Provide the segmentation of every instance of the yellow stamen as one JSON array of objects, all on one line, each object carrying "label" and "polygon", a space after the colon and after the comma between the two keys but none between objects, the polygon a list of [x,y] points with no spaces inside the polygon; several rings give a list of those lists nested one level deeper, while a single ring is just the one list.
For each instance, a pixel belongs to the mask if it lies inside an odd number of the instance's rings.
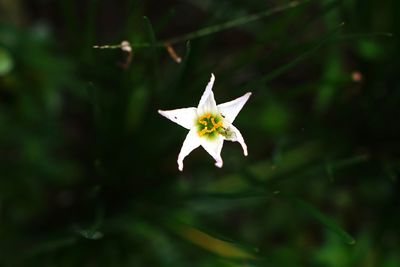
[{"label": "yellow stamen", "polygon": [[205,125],[203,126],[207,126],[207,122],[205,121],[199,121],[199,123]]},{"label": "yellow stamen", "polygon": [[[209,113],[208,113],[204,115],[200,117],[199,116],[198,123],[205,126],[203,129],[198,132],[198,133],[200,137],[206,134],[209,134],[213,132],[218,130],[223,124],[222,121],[220,121],[216,123],[215,121],[215,117],[213,116]],[[209,122],[211,117],[211,122],[213,127],[210,129],[208,129]]]},{"label": "yellow stamen", "polygon": [[216,129],[222,126],[222,121],[220,121],[217,123],[215,123],[215,120],[213,116],[211,119],[211,121],[213,125],[213,129]]}]

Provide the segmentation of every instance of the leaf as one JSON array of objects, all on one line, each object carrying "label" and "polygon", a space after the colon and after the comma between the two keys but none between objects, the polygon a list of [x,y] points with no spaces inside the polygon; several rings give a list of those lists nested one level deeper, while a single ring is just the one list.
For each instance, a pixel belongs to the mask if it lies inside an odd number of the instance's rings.
[{"label": "leaf", "polygon": [[36,256],[40,254],[44,254],[53,252],[61,249],[65,249],[67,247],[72,246],[76,244],[77,240],[75,237],[63,237],[65,238],[51,239],[41,242],[39,242],[29,250],[28,249],[27,253],[24,255],[29,257],[32,256]]},{"label": "leaf", "polygon": [[[261,79],[261,83],[266,83],[272,80],[281,75],[298,64],[302,61],[309,57],[309,56],[315,52],[323,45],[333,37],[338,31],[340,29],[345,25],[342,22],[339,26],[334,29],[328,34],[320,41],[312,46],[312,47],[289,62],[283,65],[265,76]],[[260,80],[256,82],[260,83]]]},{"label": "leaf", "polygon": [[319,159],[322,152],[323,148],[322,144],[315,142],[309,142],[285,151],[279,151],[278,154],[279,155],[275,161],[270,160],[266,160],[258,162],[249,167],[249,173],[253,176],[259,181],[270,181],[278,177],[290,177],[294,174],[297,174],[302,171],[306,167],[315,162]]},{"label": "leaf", "polygon": [[154,67],[155,75],[156,76],[154,80],[155,83],[157,83],[159,76],[159,57],[157,45],[156,36],[152,25],[148,17],[144,16],[143,18],[145,23],[145,27],[147,32],[148,37],[150,40],[150,46],[152,50],[152,58]]},{"label": "leaf", "polygon": [[178,88],[182,87],[182,82],[184,79],[188,70],[189,60],[191,52],[191,44],[189,40],[186,44],[186,50],[181,62],[178,67],[179,68],[176,74],[176,75],[171,76],[170,81],[165,83],[169,85],[162,89],[164,90],[168,90],[169,93],[164,96],[163,97],[169,101],[170,99],[174,97],[174,94]]},{"label": "leaf", "polygon": [[156,38],[154,30],[152,25],[148,17],[144,16],[143,15],[143,19],[145,23],[145,26],[147,33],[149,39],[151,44],[151,47],[154,48],[156,47]]},{"label": "leaf", "polygon": [[186,44],[186,51],[181,64],[182,68],[181,66],[181,72],[183,73],[186,69],[187,63],[188,65],[188,60],[190,55],[191,49],[191,45],[190,41],[187,41]]},{"label": "leaf", "polygon": [[307,2],[307,1],[300,2],[298,1],[293,1],[286,4],[282,5],[260,12],[256,14],[245,16],[222,23],[208,27],[200,29],[196,31],[174,38],[167,40],[168,43],[173,44],[202,37],[235,27],[236,27],[258,20],[262,19],[289,9],[294,8],[298,6]]},{"label": "leaf", "polygon": [[181,82],[187,71],[187,67],[189,62],[189,59],[191,51],[191,44],[189,40],[186,44],[186,48],[185,53],[180,64],[179,72],[176,78],[175,83],[176,83],[175,86],[176,88],[180,82]]},{"label": "leaf", "polygon": [[0,48],[0,77],[3,76],[4,76],[10,72],[13,68],[14,66],[14,62],[12,57],[10,53],[5,49],[1,47]]},{"label": "leaf", "polygon": [[368,161],[370,158],[371,157],[367,154],[361,154],[363,155],[358,155],[348,158],[343,159],[332,163],[332,168],[335,169],[339,169],[350,166],[362,163]]},{"label": "leaf", "polygon": [[184,226],[179,229],[179,234],[186,239],[202,248],[221,256],[229,258],[238,259],[255,259],[256,257],[251,253],[231,242],[225,241],[217,238],[195,228],[191,227]]},{"label": "leaf", "polygon": [[222,23],[207,27],[173,38],[168,39],[157,43],[132,43],[131,47],[163,47],[165,43],[174,44],[184,42],[209,35],[226,30],[232,28],[240,26],[251,22],[265,18],[284,11],[290,9],[295,8],[299,6],[308,2],[308,1],[293,1],[286,4],[281,5],[258,13],[242,17],[227,21]]},{"label": "leaf", "polygon": [[[254,21],[259,20],[290,9],[295,8],[299,6],[308,2],[307,0],[302,2],[298,1],[293,1],[283,5],[277,6],[273,8],[254,14],[227,21],[222,23],[200,29],[183,35],[158,42],[152,41],[152,39],[150,43],[146,42],[138,43],[132,43],[131,46],[137,48],[146,48],[150,47],[154,48],[159,47],[164,47],[165,43],[167,43],[171,45],[191,40],[209,35],[226,30],[232,28],[240,26]],[[120,47],[120,45],[108,45],[103,48],[116,49]],[[146,23],[149,22],[148,18],[144,16]],[[150,32],[154,32],[150,24],[151,30]]]},{"label": "leaf", "polygon": [[348,244],[353,245],[356,243],[355,239],[330,218],[314,207],[312,206],[308,203],[296,197],[285,194],[281,194],[281,196],[283,196],[288,199],[299,208],[318,221],[328,229],[333,232],[337,234],[340,237]]},{"label": "leaf", "polygon": [[212,199],[213,201],[220,200],[227,200],[231,199],[235,200],[238,199],[259,198],[271,198],[280,193],[278,190],[270,192],[266,192],[265,190],[260,191],[262,190],[253,191],[247,190],[249,191],[245,191],[234,193],[221,193],[205,192],[193,193],[187,198],[190,199],[197,200],[208,199]]}]

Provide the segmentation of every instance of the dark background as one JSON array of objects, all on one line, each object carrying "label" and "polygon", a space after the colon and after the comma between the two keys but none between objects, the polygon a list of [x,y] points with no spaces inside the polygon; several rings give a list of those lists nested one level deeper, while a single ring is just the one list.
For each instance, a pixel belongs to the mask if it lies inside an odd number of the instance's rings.
[{"label": "dark background", "polygon": [[[357,0],[295,2],[250,0],[244,1],[155,1],[132,1],[2,0],[0,4],[0,266],[348,266],[400,266],[399,199],[400,144],[399,107],[400,103],[399,56],[400,2],[396,0],[379,1]],[[222,154],[225,166],[221,169],[215,168],[213,160],[201,147],[186,157],[184,173],[177,170],[176,158],[187,131],[158,115],[157,110],[196,106],[212,72],[216,77],[214,92],[218,103],[226,102],[252,90],[253,94],[235,121],[249,148],[249,157],[244,157],[239,143],[226,142]],[[132,53],[123,52],[118,45],[125,39],[131,43]],[[164,46],[170,44],[182,61],[178,64]],[[98,49],[94,45],[115,45],[110,48]]]}]

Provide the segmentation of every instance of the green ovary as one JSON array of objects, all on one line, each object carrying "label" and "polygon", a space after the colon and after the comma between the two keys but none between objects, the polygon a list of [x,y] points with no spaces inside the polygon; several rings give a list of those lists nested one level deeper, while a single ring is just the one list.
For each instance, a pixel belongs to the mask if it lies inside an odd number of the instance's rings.
[{"label": "green ovary", "polygon": [[204,137],[213,138],[219,136],[217,135],[223,132],[222,122],[222,118],[219,116],[213,115],[210,113],[206,113],[198,118],[197,122],[198,134],[201,137],[206,136]]}]

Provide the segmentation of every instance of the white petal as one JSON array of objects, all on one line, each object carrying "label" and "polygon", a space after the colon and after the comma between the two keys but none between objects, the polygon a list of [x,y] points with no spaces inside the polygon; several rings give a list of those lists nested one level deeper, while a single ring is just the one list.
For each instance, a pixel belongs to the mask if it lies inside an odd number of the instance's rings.
[{"label": "white petal", "polygon": [[249,98],[251,94],[251,92],[249,92],[244,95],[234,100],[218,105],[218,109],[221,114],[225,119],[231,123],[232,123],[242,108]]},{"label": "white petal", "polygon": [[203,113],[217,113],[218,111],[216,103],[212,89],[215,78],[216,77],[212,74],[211,73],[211,78],[200,100],[198,107],[198,115],[201,116],[205,114]]},{"label": "white petal", "polygon": [[177,161],[178,165],[178,168],[181,172],[183,169],[183,161],[185,157],[189,154],[195,149],[200,146],[200,137],[198,136],[196,128],[194,128],[189,131],[183,143],[180,153],[179,153]]},{"label": "white petal", "polygon": [[193,126],[195,122],[196,116],[197,118],[196,108],[192,107],[188,108],[184,108],[172,110],[165,111],[161,110],[158,110],[159,114],[160,114],[165,117],[178,124],[187,129],[191,129]]},{"label": "white petal", "polygon": [[201,138],[201,145],[215,160],[215,166],[221,168],[223,164],[223,161],[221,157],[221,152],[223,145],[224,140],[223,136],[219,135],[216,138],[211,140],[206,138]]},{"label": "white petal", "polygon": [[242,135],[238,129],[235,126],[231,125],[230,125],[228,129],[232,133],[227,137],[225,137],[226,140],[234,142],[239,142],[243,149],[243,152],[246,157],[248,155],[247,146]]}]

